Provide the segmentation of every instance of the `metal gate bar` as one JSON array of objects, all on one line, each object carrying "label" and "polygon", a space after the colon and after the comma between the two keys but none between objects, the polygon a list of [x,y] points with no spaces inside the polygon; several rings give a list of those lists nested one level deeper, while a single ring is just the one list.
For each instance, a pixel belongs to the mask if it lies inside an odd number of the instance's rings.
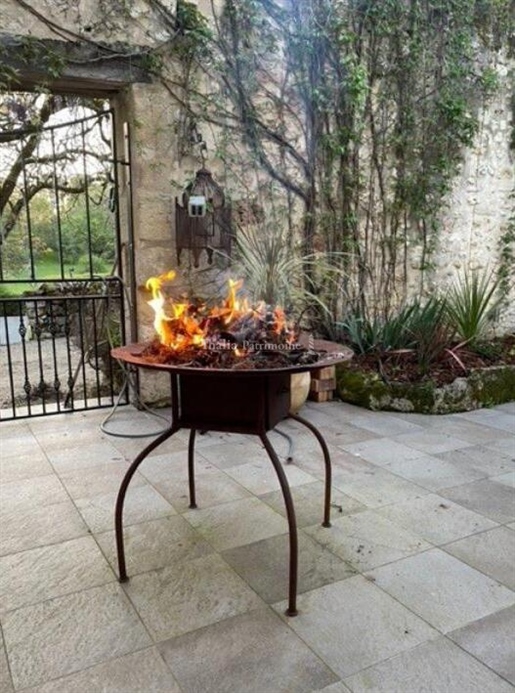
[{"label": "metal gate bar", "polygon": [[[118,161],[115,137],[111,138],[111,150],[105,151],[105,184],[110,188],[109,207],[112,214],[114,263],[110,277],[100,277],[95,273],[92,231],[92,210],[97,201],[90,186],[92,141],[88,139],[89,133],[102,128],[109,122],[114,132],[114,112],[112,109],[43,128],[35,152],[42,146],[48,165],[46,171],[50,184],[47,188],[53,206],[52,247],[56,249],[56,273],[50,279],[39,275],[35,244],[37,232],[28,192],[32,161],[31,157],[22,157],[22,170],[18,180],[19,190],[25,201],[18,231],[24,230],[26,249],[26,271],[13,275],[8,273],[3,250],[10,239],[0,235],[0,282],[5,286],[19,284],[20,296],[0,296],[0,419],[5,420],[113,406],[123,386],[123,378],[119,366],[109,358],[109,347],[125,342],[124,291],[120,259],[121,235],[118,193],[118,165],[130,166],[130,160]],[[73,179],[78,189],[82,187],[81,202],[85,207],[80,236],[86,245],[84,273],[78,279],[69,275],[63,232],[68,208],[66,194],[68,170],[57,159],[70,132],[77,142],[72,146],[74,157]],[[33,130],[20,130],[0,145],[15,147],[20,156]],[[106,132],[102,129],[102,141],[106,141]],[[121,403],[128,402],[128,390]],[[41,287],[35,288],[37,282],[45,282]]]},{"label": "metal gate bar", "polygon": [[70,295],[48,296],[27,296],[17,299],[0,299],[0,418],[4,420],[113,406],[118,393],[123,384],[123,374],[109,356],[110,348],[125,341],[123,317],[124,299],[122,282],[117,278],[106,278],[101,281],[103,289],[100,293],[95,285],[95,293],[88,292],[88,282],[84,282],[83,293]]}]

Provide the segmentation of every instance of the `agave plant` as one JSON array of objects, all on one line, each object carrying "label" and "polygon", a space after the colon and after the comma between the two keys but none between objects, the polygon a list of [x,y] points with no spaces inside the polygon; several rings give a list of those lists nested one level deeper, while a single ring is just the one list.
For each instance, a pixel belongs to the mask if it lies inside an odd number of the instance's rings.
[{"label": "agave plant", "polygon": [[365,317],[358,312],[353,312],[347,316],[345,320],[337,325],[345,342],[351,347],[355,354],[363,354],[375,352],[381,349],[382,345],[383,324],[376,318],[372,320]]},{"label": "agave plant", "polygon": [[499,280],[494,278],[492,273],[483,273],[473,272],[464,274],[458,282],[452,286],[447,295],[446,308],[448,317],[458,336],[464,343],[475,344],[483,338],[488,327],[491,322],[500,303],[500,298],[495,296],[496,291],[499,285]]},{"label": "agave plant", "polygon": [[433,297],[424,303],[416,300],[400,309],[398,313],[384,320],[364,318],[358,314],[351,314],[344,323],[341,323],[346,341],[357,354],[374,353],[380,362],[390,357],[397,357],[412,353],[415,357],[422,374],[427,374],[431,365],[440,360],[445,353],[461,364],[458,356],[451,347],[454,330],[449,321],[446,310],[446,303],[442,298]]},{"label": "agave plant", "polygon": [[405,349],[411,349],[414,345],[414,338],[410,328],[411,323],[418,313],[419,307],[418,303],[413,303],[405,306],[396,314],[386,319],[381,319],[377,317],[370,319],[357,312],[352,313],[339,325],[347,342],[356,353],[364,354],[373,352],[384,353]]},{"label": "agave plant", "polygon": [[413,340],[416,357],[422,373],[427,373],[431,365],[440,359],[444,353],[449,354],[453,336],[454,330],[449,321],[447,313],[447,302],[439,297],[432,297],[424,303],[415,302],[413,310],[407,328]]}]

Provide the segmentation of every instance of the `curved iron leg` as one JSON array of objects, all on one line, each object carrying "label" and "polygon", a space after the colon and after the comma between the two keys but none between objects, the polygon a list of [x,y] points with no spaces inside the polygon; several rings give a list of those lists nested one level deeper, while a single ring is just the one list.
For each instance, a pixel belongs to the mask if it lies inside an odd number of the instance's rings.
[{"label": "curved iron leg", "polygon": [[115,509],[115,531],[119,573],[119,581],[124,582],[128,580],[126,569],[123,532],[123,510],[126,493],[130,482],[134,474],[141,463],[147,456],[151,452],[180,429],[173,426],[163,433],[148,445],[135,459],[131,464],[122,481],[117,497]]},{"label": "curved iron leg", "polygon": [[277,428],[274,428],[273,431],[281,436],[287,440],[288,444],[288,451],[286,457],[286,463],[288,464],[293,462],[293,441],[290,435],[281,430]]},{"label": "curved iron leg", "polygon": [[260,437],[276,471],[281,488],[285,504],[289,529],[290,556],[289,573],[289,594],[288,607],[285,614],[292,617],[298,614],[296,607],[297,586],[298,574],[298,542],[295,512],[291,493],[287,479],[279,459],[265,433],[261,433]]},{"label": "curved iron leg", "polygon": [[191,429],[190,432],[188,448],[188,477],[190,501],[189,508],[193,509],[197,508],[196,499],[195,489],[194,468],[194,450],[196,431],[195,429]]},{"label": "curved iron leg", "polygon": [[316,427],[310,422],[296,414],[290,414],[289,417],[308,428],[314,435],[317,439],[322,449],[324,458],[325,472],[325,487],[324,510],[324,517],[322,525],[325,527],[331,527],[330,516],[331,493],[332,477],[332,472],[330,454],[326,443],[323,437]]}]

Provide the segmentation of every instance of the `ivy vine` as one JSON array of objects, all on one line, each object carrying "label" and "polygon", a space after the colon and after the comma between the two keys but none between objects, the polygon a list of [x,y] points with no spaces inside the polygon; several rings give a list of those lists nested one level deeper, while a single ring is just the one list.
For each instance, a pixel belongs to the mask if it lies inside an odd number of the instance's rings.
[{"label": "ivy vine", "polygon": [[[159,0],[145,0],[169,38],[155,50],[143,50],[144,68],[160,79],[184,112],[180,135],[187,138],[192,128],[207,123],[216,141],[216,153],[226,164],[228,180],[235,188],[259,168],[286,198],[288,218],[282,222],[299,238],[299,253],[339,253],[343,278],[340,292],[329,291],[323,280],[306,274],[311,290],[323,296],[335,317],[355,308],[366,314],[386,314],[406,296],[409,277],[415,263],[420,270],[422,292],[439,242],[441,213],[465,152],[477,135],[479,111],[499,86],[494,57],[496,51],[510,52],[511,0],[227,0],[209,23],[193,2],[178,0],[175,13]],[[63,55],[49,55],[42,44],[27,38],[27,60],[42,62],[51,78],[64,70]],[[512,223],[500,243],[501,267],[509,274],[514,230]],[[0,86],[8,85],[17,73],[6,66],[0,68]],[[68,41],[83,40],[96,46],[92,31],[87,38],[66,30]],[[116,0],[126,20],[129,10],[125,0]],[[16,1],[29,12],[36,12],[25,0]]]},{"label": "ivy vine", "polygon": [[466,149],[472,144],[478,130],[478,112],[498,87],[492,51],[508,47],[509,0],[363,0],[350,2],[341,0],[227,0],[210,41],[211,59],[199,67],[221,86],[223,100],[215,90],[188,102],[198,119],[230,128],[229,147],[218,151],[231,167],[238,156],[237,147],[250,153],[248,167],[259,166],[296,201],[302,217],[302,251],[342,252],[347,279],[340,295],[334,297],[333,313],[359,307],[363,311],[386,313],[406,295],[410,267],[417,256],[424,290],[424,276],[432,267],[432,256],[438,244],[441,214]]}]

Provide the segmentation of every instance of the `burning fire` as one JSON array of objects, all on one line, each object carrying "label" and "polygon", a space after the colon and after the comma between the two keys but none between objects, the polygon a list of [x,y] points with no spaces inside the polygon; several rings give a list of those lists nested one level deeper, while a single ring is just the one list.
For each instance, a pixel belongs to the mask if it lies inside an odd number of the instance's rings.
[{"label": "burning fire", "polygon": [[207,348],[225,341],[232,346],[235,356],[243,356],[257,344],[276,343],[291,344],[294,340],[294,329],[287,321],[284,310],[279,307],[272,308],[261,302],[256,306],[251,306],[247,299],[237,296],[243,285],[243,280],[229,280],[229,288],[227,298],[219,305],[209,309],[205,304],[199,305],[188,302],[175,303],[166,297],[163,288],[164,284],[174,280],[176,274],[173,270],[147,280],[146,287],[151,293],[152,298],[148,303],[154,310],[154,325],[160,344],[177,353],[192,349]]}]

